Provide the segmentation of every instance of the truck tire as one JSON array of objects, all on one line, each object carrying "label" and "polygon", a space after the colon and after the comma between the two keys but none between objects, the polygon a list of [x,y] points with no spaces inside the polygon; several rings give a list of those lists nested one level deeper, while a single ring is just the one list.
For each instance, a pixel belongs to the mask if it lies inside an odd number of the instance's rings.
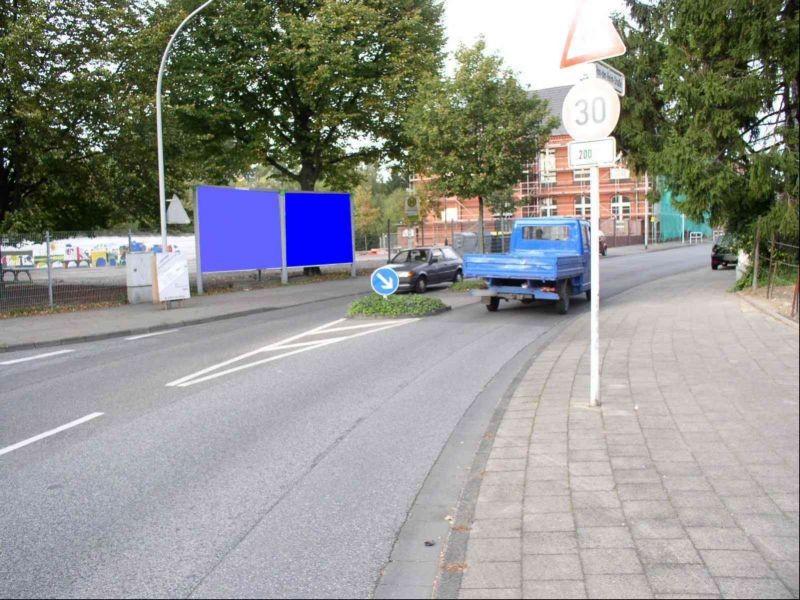
[{"label": "truck tire", "polygon": [[571,292],[571,286],[568,280],[561,280],[558,284],[558,292],[559,298],[556,302],[556,312],[561,315],[567,314],[569,309]]},{"label": "truck tire", "polygon": [[587,301],[591,301],[591,290],[587,290],[585,293],[586,299]]},{"label": "truck tire", "polygon": [[486,306],[487,310],[491,312],[495,312],[498,311],[499,306],[500,302],[500,298],[495,296],[496,297],[490,297],[489,305],[488,303]]}]

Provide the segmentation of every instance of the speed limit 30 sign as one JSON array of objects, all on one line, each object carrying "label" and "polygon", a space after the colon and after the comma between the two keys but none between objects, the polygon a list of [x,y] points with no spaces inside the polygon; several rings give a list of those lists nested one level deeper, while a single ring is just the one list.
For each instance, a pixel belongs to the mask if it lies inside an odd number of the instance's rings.
[{"label": "speed limit 30 sign", "polygon": [[576,141],[586,141],[599,140],[608,137],[615,127],[619,119],[620,107],[619,97],[611,85],[602,79],[589,79],[580,82],[571,88],[567,95],[563,104],[562,115],[563,125],[571,137]]}]

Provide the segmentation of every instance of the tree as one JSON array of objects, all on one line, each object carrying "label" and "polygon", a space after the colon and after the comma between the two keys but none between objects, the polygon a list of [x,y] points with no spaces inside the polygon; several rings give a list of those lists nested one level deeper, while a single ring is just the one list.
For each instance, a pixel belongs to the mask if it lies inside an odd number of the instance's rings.
[{"label": "tree", "polygon": [[313,190],[322,179],[330,186],[348,188],[358,181],[358,165],[399,155],[403,146],[402,127],[406,108],[424,74],[439,70],[443,37],[441,21],[442,7],[434,0],[273,0],[220,0],[201,13],[177,42],[170,66],[170,100],[187,132],[228,140],[232,147],[247,147],[254,161],[270,167],[305,190]]},{"label": "tree", "polygon": [[798,142],[800,69],[798,63],[798,0],[708,0],[661,0],[654,2],[627,0],[632,20],[622,27],[629,53],[612,62],[628,76],[628,94],[624,101],[618,137],[633,166],[667,176],[670,187],[687,198],[680,208],[695,220],[709,214],[713,223],[726,225],[731,231],[744,231],[758,216],[774,210],[778,202],[796,207],[798,194]]},{"label": "tree", "polygon": [[554,119],[549,118],[545,102],[524,90],[509,70],[504,69],[498,56],[485,54],[485,41],[480,40],[472,47],[462,47],[456,53],[457,70],[452,78],[432,79],[421,91],[408,117],[407,136],[413,143],[409,155],[409,164],[428,179],[425,184],[443,195],[452,195],[464,198],[479,197],[479,226],[482,252],[484,241],[483,209],[485,198],[518,182],[522,178],[524,164],[537,154],[556,124]]}]

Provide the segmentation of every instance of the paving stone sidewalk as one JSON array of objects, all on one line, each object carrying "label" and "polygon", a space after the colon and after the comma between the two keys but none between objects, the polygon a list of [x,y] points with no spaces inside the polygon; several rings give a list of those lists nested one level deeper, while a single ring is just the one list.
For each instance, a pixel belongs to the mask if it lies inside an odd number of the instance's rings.
[{"label": "paving stone sidewalk", "polygon": [[727,293],[733,277],[717,277],[704,270],[665,279],[636,289],[603,306],[601,319],[602,407],[588,407],[589,365],[587,316],[579,318],[535,360],[513,395],[494,438],[471,521],[464,565],[443,565],[447,573],[462,571],[460,598],[642,598],[653,597],[798,598],[798,331],[774,320]]}]

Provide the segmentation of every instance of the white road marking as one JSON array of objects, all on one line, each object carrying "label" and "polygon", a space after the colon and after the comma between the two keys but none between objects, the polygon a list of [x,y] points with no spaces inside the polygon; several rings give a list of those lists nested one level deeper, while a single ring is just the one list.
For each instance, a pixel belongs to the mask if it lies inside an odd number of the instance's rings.
[{"label": "white road marking", "polygon": [[178,331],[180,329],[172,329],[160,331],[123,338],[127,341],[132,341],[150,337],[162,335]]},{"label": "white road marking", "polygon": [[[339,319],[258,349],[241,355],[165,384],[169,387],[186,387],[246,369],[318,348],[414,322],[419,319],[408,319],[347,327],[333,327],[345,319]],[[354,329],[363,329],[368,327],[372,328],[349,335],[317,340],[306,342],[294,342],[304,337]],[[220,371],[218,370],[258,354],[287,349],[294,350]]]},{"label": "white road marking", "polygon": [[0,365],[10,365],[30,361],[68,353],[71,353],[75,351],[74,349],[67,349],[36,355],[32,356],[23,358],[5,361],[0,362]]},{"label": "white road marking", "polygon": [[7,447],[0,449],[0,455],[3,455],[48,437],[101,416],[105,413],[99,412],[92,413],[81,418],[56,428],[32,437]]}]

